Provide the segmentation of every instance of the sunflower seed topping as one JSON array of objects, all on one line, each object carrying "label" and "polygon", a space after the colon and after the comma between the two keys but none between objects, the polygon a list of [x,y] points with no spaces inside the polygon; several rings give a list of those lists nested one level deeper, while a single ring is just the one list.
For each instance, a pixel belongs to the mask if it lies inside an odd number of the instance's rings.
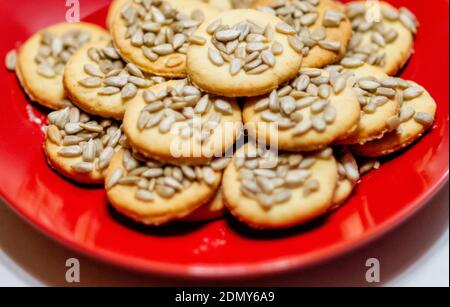
[{"label": "sunflower seed topping", "polygon": [[[314,171],[312,167],[318,159],[322,159],[327,160],[333,158],[332,150],[323,150],[332,154],[322,155],[318,152],[308,154],[305,156],[297,154],[281,154],[276,157],[274,153],[266,150],[252,150],[254,147],[247,147],[245,153],[238,153],[234,158],[234,164],[238,172],[238,177],[241,185],[240,189],[244,196],[255,200],[263,207],[269,209],[274,206],[284,204],[291,199],[293,191],[299,189],[303,190],[304,197],[308,197],[314,193],[318,192],[320,188],[320,183],[314,178]],[[263,169],[257,165],[266,165]],[[270,165],[266,161],[271,161]]]}]

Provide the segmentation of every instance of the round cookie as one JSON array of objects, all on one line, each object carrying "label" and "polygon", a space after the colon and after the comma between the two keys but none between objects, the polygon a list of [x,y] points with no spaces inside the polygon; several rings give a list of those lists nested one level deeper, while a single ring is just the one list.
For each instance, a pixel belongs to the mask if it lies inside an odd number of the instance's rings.
[{"label": "round cookie", "polygon": [[25,91],[31,100],[35,101],[44,106],[56,110],[68,105],[66,102],[62,80],[62,76],[65,65],[73,53],[81,46],[89,42],[94,42],[108,38],[108,33],[97,25],[80,22],[81,23],[63,23],[54,25],[44,29],[35,34],[26,41],[21,47],[18,54],[16,71],[20,82]]},{"label": "round cookie", "polygon": [[317,153],[303,154],[282,154],[278,156],[273,152],[263,152],[255,149],[253,145],[246,145],[237,152],[232,162],[225,171],[223,181],[223,187],[225,204],[232,214],[238,219],[251,227],[258,229],[275,229],[292,227],[309,221],[326,213],[333,204],[333,198],[338,176],[337,165],[330,148]]},{"label": "round cookie", "polygon": [[299,76],[280,89],[274,91],[269,95],[248,99],[244,106],[243,119],[249,133],[260,141],[276,145],[280,150],[293,151],[309,151],[321,149],[327,147],[338,139],[348,136],[356,129],[360,120],[361,107],[354,94],[350,84],[347,84],[347,75],[336,72],[329,72],[318,69],[303,69]]},{"label": "round cookie", "polygon": [[127,148],[127,142],[125,137],[122,133],[118,123],[107,119],[91,119],[88,114],[82,113],[77,107],[69,107],[53,112],[48,115],[48,126],[46,129],[46,138],[44,144],[44,150],[46,154],[48,163],[59,173],[77,182],[91,184],[103,184],[106,170],[115,152],[123,146]]},{"label": "round cookie", "polygon": [[383,138],[366,143],[363,145],[356,145],[352,147],[352,151],[359,155],[369,157],[375,157],[384,156],[400,150],[408,146],[423,135],[433,124],[436,112],[436,103],[429,93],[421,86],[411,81],[407,81],[396,79],[400,87],[397,90],[402,103],[399,116],[391,119],[391,131],[383,136]]},{"label": "round cookie", "polygon": [[108,118],[122,119],[125,112],[125,106],[128,101],[136,97],[142,97],[142,90],[151,86],[166,81],[163,77],[150,76],[144,73],[135,65],[131,63],[125,63],[120,57],[116,49],[112,46],[110,42],[104,41],[90,44],[77,51],[71,58],[65,68],[63,81],[66,93],[73,103],[88,113]]},{"label": "round cookie", "polygon": [[224,11],[215,20],[206,22],[200,26],[194,34],[197,41],[189,46],[187,57],[187,69],[190,80],[200,88],[207,92],[228,97],[246,97],[262,95],[269,92],[295,76],[298,72],[301,65],[302,55],[288,43],[297,44],[298,40],[294,35],[292,27],[284,23],[278,18],[270,14],[248,9]]},{"label": "round cookie", "polygon": [[220,187],[215,196],[206,204],[202,206],[190,214],[186,217],[181,220],[187,222],[205,222],[214,220],[223,217],[226,211],[223,199],[223,193]]},{"label": "round cookie", "polygon": [[321,68],[329,64],[337,62],[344,56],[349,42],[352,36],[352,28],[349,20],[345,15],[341,7],[337,2],[330,0],[304,1],[291,0],[258,0],[254,6],[258,9],[275,15],[290,25],[294,27],[302,43],[303,67],[314,68]]},{"label": "round cookie", "polygon": [[240,109],[234,99],[210,96],[200,91],[185,80],[173,80],[155,86],[144,92],[144,99],[135,99],[128,104],[124,119],[124,130],[132,147],[147,157],[176,164],[203,165],[208,163],[215,157],[221,157],[225,151],[230,148],[242,133],[242,117]]},{"label": "round cookie", "polygon": [[346,14],[351,20],[353,31],[353,36],[342,64],[352,66],[362,62],[378,66],[387,74],[393,76],[404,66],[413,52],[414,36],[419,25],[415,17],[408,9],[403,7],[398,10],[388,3],[375,1],[370,2],[360,1],[351,2],[346,5]]},{"label": "round cookie", "polygon": [[220,184],[222,176],[222,172],[215,172],[210,166],[192,168],[187,166],[178,167],[160,163],[143,157],[128,150],[121,150],[114,157],[108,169],[106,183],[107,197],[114,208],[126,216],[140,223],[157,226],[162,225],[174,220],[182,219],[203,205],[214,196]]},{"label": "round cookie", "polygon": [[336,154],[336,158],[338,165],[338,179],[336,189],[334,194],[332,210],[337,209],[339,207],[349,198],[358,182],[360,179],[360,175],[358,165],[356,161],[351,152],[347,149],[343,149]]},{"label": "round cookie", "polygon": [[367,64],[365,64],[357,68],[346,71],[353,80],[354,85],[353,90],[361,105],[361,118],[357,129],[350,135],[337,141],[337,143],[346,145],[361,144],[380,138],[391,129],[390,121],[399,114],[400,106],[395,87],[396,83],[394,78],[389,78],[381,69]]},{"label": "round cookie", "polygon": [[218,9],[199,0],[165,0],[155,2],[156,6],[145,0],[142,5],[130,1],[121,7],[121,12],[114,15],[111,31],[114,43],[123,58],[128,62],[132,62],[145,72],[165,77],[180,78],[186,77],[186,54],[192,32],[206,19],[211,18],[219,13]]}]

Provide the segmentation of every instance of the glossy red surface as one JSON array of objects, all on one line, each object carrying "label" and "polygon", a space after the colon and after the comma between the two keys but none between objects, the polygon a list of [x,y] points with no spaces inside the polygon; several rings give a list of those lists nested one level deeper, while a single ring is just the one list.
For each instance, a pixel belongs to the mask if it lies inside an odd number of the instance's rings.
[{"label": "glossy red surface", "polygon": [[[427,88],[438,103],[437,121],[432,131],[402,155],[387,160],[379,171],[375,171],[364,177],[351,200],[340,210],[314,223],[291,230],[275,233],[261,233],[250,231],[231,219],[198,225],[173,225],[158,229],[138,226],[115,214],[108,206],[103,190],[83,187],[64,180],[47,166],[41,146],[43,138],[41,127],[45,117],[45,110],[27,101],[14,76],[1,65],[0,160],[0,195],[22,216],[38,229],[75,250],[108,262],[139,271],[169,275],[217,278],[251,276],[299,268],[318,263],[354,249],[382,235],[416,212],[448,179],[449,114],[448,25],[448,0],[434,0],[431,6],[427,0],[391,1],[395,6],[406,5],[417,15],[421,25],[416,41],[415,53],[407,67],[402,73],[402,77],[418,82]],[[65,12],[64,1],[52,0],[23,0],[19,2],[5,1],[0,2],[0,19],[4,23],[1,28],[0,55],[2,59],[8,50],[19,46],[31,34],[42,27],[63,20]],[[82,16],[89,15],[85,20],[103,25],[108,1],[103,0],[95,1],[81,0]]]}]

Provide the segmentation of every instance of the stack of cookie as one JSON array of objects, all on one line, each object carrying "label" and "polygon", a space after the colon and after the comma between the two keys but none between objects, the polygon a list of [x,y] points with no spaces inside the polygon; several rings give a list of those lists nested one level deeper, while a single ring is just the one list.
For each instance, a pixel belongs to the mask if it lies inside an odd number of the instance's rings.
[{"label": "stack of cookie", "polygon": [[[417,84],[394,76],[405,64],[412,53],[414,36],[419,23],[407,8],[397,9],[384,2],[352,2],[346,5],[332,0],[265,0],[249,1],[251,8],[231,9],[233,3],[195,0],[115,0],[111,6],[107,22],[110,34],[94,25],[82,24],[60,24],[41,31],[28,40],[19,51],[16,70],[20,82],[31,99],[56,111],[49,114],[44,148],[50,165],[65,176],[79,182],[91,184],[105,183],[108,199],[119,212],[141,223],[158,226],[175,220],[204,221],[221,217],[226,208],[241,222],[258,229],[286,228],[310,221],[340,206],[348,199],[364,172],[378,166],[374,159],[400,150],[417,140],[434,122],[436,104],[424,88]],[[363,164],[357,165],[354,154],[370,159]],[[14,55],[8,55],[9,68],[13,69]]]}]

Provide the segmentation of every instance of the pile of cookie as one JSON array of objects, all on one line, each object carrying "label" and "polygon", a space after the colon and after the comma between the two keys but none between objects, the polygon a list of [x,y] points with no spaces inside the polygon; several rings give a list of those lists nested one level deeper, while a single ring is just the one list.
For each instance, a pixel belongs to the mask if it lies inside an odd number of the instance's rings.
[{"label": "pile of cookie", "polygon": [[30,99],[53,110],[48,116],[44,149],[50,166],[66,177],[85,184],[104,184],[110,204],[121,213],[141,223],[157,226],[174,221],[206,221],[221,217],[227,211],[245,224],[258,229],[288,228],[310,221],[339,207],[349,198],[364,173],[380,166],[376,158],[397,152],[413,143],[433,125],[437,104],[424,88],[418,84],[395,76],[413,53],[414,38],[420,24],[407,8],[397,9],[385,2],[359,1],[345,4],[332,0],[267,0],[245,1],[157,0],[116,0],[111,4],[107,21],[108,31],[91,24],[84,23],[55,25],[38,32],[23,44],[18,53],[10,52],[5,60],[8,68],[15,71],[21,84]]}]

